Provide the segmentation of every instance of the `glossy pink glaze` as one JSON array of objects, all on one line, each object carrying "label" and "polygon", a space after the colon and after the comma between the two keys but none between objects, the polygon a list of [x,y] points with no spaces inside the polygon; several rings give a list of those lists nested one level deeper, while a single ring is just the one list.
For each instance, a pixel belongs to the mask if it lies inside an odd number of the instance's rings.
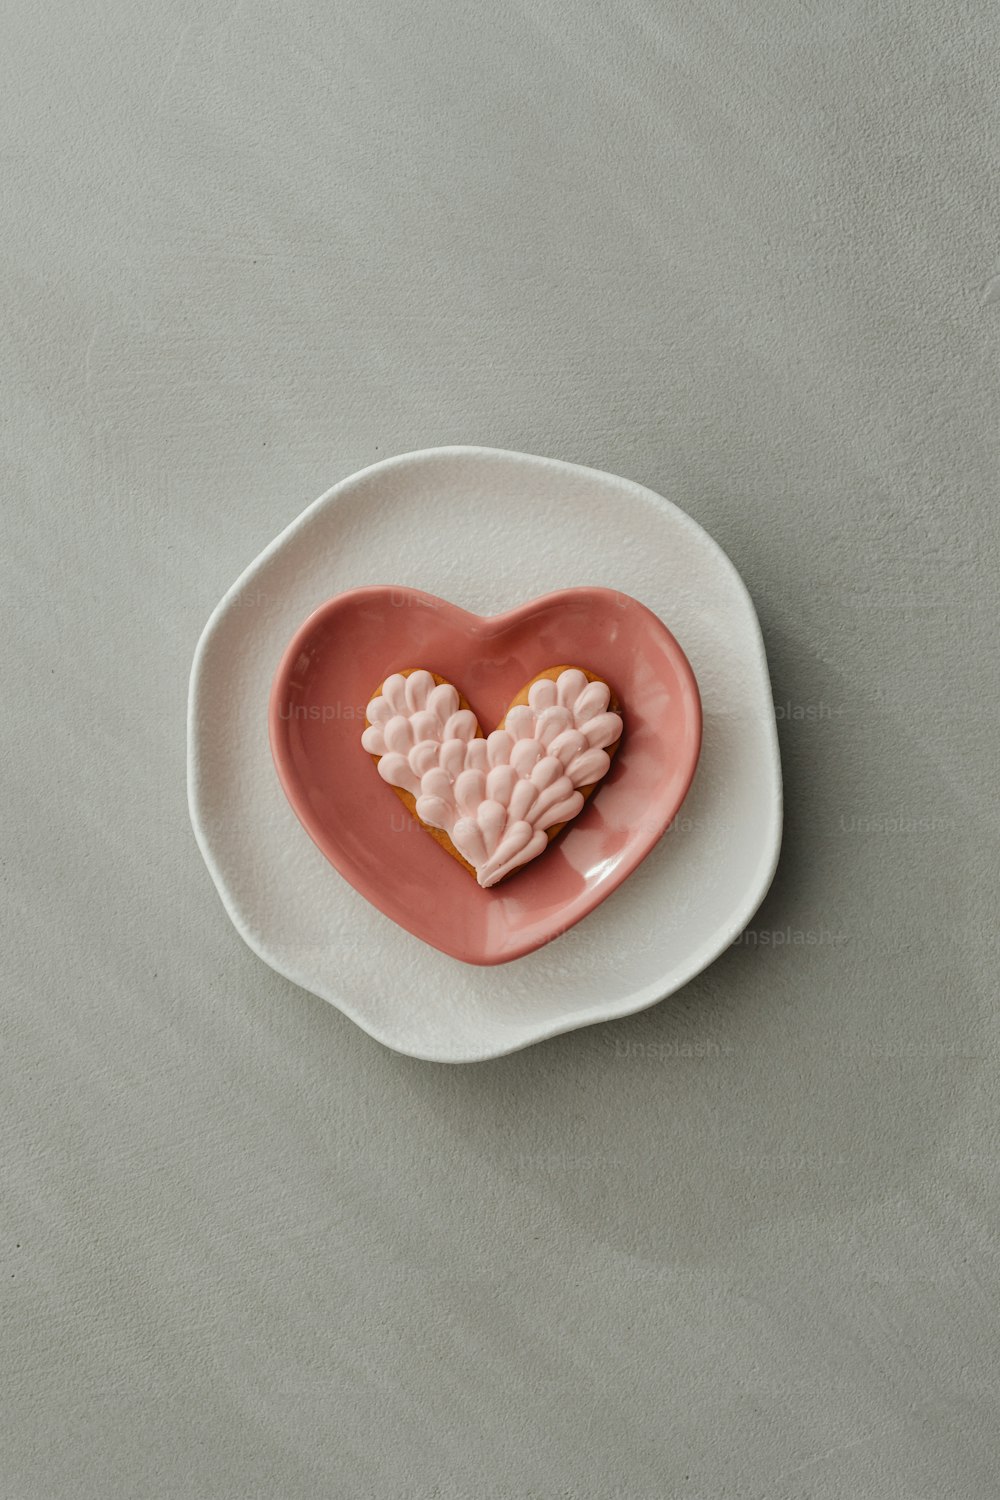
[{"label": "glossy pink glaze", "polygon": [[[378,585],[344,592],[317,609],[298,630],[276,670],[269,709],[270,744],[283,789],[306,831],[338,871],[382,912],[425,942],[464,962],[490,966],[524,956],[576,924],[619,886],[663,835],[687,794],[701,749],[702,716],[697,684],[683,651],[662,622],[636,599],[604,588],[575,588],[552,593],[493,618],[480,617],[418,590]],[[359,744],[365,707],[381,681],[392,672],[420,665],[456,684],[475,711],[485,734],[495,727],[515,695],[539,670],[561,664],[579,665],[607,680],[617,698],[626,727],[610,772],[578,817],[542,856],[491,889],[484,889],[413,819]]]}]

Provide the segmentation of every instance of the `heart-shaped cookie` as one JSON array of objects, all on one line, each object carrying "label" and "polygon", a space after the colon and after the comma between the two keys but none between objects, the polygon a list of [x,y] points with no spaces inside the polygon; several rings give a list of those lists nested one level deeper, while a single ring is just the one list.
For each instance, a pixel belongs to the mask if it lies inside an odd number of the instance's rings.
[{"label": "heart-shaped cookie", "polygon": [[367,706],[362,745],[373,757],[379,773],[428,832],[487,889],[541,855],[564,826],[575,818],[609,769],[624,728],[608,683],[586,670],[566,665],[543,669],[517,694],[497,728],[485,736],[474,712],[453,684],[424,668],[413,668],[387,676]]}]

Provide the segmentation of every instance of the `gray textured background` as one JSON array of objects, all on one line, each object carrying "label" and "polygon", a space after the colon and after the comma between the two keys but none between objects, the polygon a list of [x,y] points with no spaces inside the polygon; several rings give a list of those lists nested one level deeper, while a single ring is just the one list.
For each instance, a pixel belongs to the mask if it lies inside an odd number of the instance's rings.
[{"label": "gray textured background", "polygon": [[[1,1493],[12,1500],[530,1500],[810,1500],[997,1495],[996,548],[999,300],[995,17],[988,3],[686,0],[485,6],[362,0],[331,6],[252,0],[210,6],[15,0],[2,25],[3,648],[4,1152]],[[722,542],[746,577],[763,619],[779,712],[788,806],[784,863],[751,935],[672,1001],[629,1021],[571,1035],[501,1062],[454,1070],[395,1057],[256,961],[228,924],[188,829],[184,784],[184,702],[191,651],[208,612],[245,563],[320,490],[376,456],[446,442],[481,442],[560,456],[662,484]]]}]

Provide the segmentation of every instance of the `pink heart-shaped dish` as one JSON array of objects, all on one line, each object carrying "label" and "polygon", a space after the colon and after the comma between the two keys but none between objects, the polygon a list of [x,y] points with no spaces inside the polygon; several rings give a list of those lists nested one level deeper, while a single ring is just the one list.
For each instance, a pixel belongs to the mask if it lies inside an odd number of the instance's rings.
[{"label": "pink heart-shaped dish", "polygon": [[[524,956],[570,928],[613,892],[652,849],[677,813],[692,781],[701,745],[702,710],[694,674],[676,639],[650,610],[629,596],[604,588],[572,588],[547,595],[491,619],[474,615],[429,594],[403,587],[378,586],[353,589],[326,602],[303,623],[283,655],[272,685],[269,719],[271,748],[282,786],[304,829],[339,872],[377,908],[423,941],[464,962],[490,966]],[[389,674],[420,665],[460,686],[485,729],[497,724],[514,696],[535,673],[557,662],[575,662],[609,682],[621,707],[625,730],[611,770],[583,811],[539,858],[499,885],[483,890],[435,843],[373,770],[360,738],[373,688]]]}]

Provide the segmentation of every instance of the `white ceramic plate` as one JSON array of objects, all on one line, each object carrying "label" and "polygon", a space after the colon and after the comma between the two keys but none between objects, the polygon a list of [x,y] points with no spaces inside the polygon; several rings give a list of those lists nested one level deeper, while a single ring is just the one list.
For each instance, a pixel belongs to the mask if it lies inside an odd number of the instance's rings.
[{"label": "white ceramic plate", "polygon": [[[467,1062],[498,1056],[561,1032],[635,1012],[674,992],[711,962],[744,928],[770,886],[781,842],[781,785],[776,728],[765,656],[753,605],[735,568],[706,532],[669,501],[626,479],[554,460],[482,447],[429,449],[380,462],[342,481],[307,509],[246,571],[214,610],[195,652],[189,698],[188,775],[191,816],[201,850],[234,926],[259,956],[284,976],[336,1005],[375,1038],[400,1052],[434,1061]],[[280,786],[268,745],[267,710],[272,674],[292,634],[311,611],[335,593],[364,584],[389,584],[412,588],[438,595],[479,614],[492,615],[554,589],[592,584],[621,589],[652,608],[679,640],[697,676],[704,710],[704,746],[693,786],[673,826],[635,873],[584,921],[542,949],[498,968],[469,967],[429,947],[378,912],[333,869],[299,824]]]}]

